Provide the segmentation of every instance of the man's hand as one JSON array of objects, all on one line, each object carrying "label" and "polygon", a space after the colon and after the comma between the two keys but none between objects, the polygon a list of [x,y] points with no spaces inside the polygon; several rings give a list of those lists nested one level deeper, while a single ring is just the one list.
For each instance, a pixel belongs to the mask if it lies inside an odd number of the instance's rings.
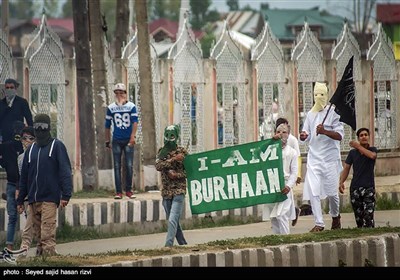
[{"label": "man's hand", "polygon": [[345,187],[344,183],[339,183],[339,192],[342,194],[344,194]]},{"label": "man's hand", "polygon": [[61,208],[62,207],[66,207],[67,206],[69,201],[67,200],[61,200],[60,203]]},{"label": "man's hand", "polygon": [[358,148],[360,145],[361,144],[357,141],[352,140],[352,141],[349,142],[350,147],[354,148]]},{"label": "man's hand", "polygon": [[278,133],[274,135],[273,138],[275,140],[281,139],[281,134],[278,134]]},{"label": "man's hand", "polygon": [[25,209],[24,205],[18,205],[17,208],[18,213],[21,214],[23,213]]},{"label": "man's hand", "polygon": [[173,180],[177,178],[177,173],[173,170],[172,169],[168,171],[168,177]]},{"label": "man's hand", "polygon": [[286,195],[287,194],[289,193],[291,189],[289,188],[291,187],[285,186],[285,188],[281,190],[281,193]]},{"label": "man's hand", "polygon": [[322,134],[326,134],[326,131],[323,125],[324,124],[321,124],[317,125],[316,129],[316,133],[317,135]]},{"label": "man's hand", "polygon": [[307,132],[303,131],[300,133],[300,139],[301,141],[305,141],[306,140],[308,136]]}]

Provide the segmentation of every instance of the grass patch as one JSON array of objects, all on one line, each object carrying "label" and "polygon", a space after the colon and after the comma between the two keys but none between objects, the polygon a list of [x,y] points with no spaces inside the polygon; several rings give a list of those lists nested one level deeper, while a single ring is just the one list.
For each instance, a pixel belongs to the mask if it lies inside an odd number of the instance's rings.
[{"label": "grass patch", "polygon": [[58,267],[62,266],[67,267],[75,267],[90,266],[114,263],[121,261],[133,261],[157,256],[181,254],[185,253],[219,251],[235,249],[252,248],[259,248],[287,244],[294,244],[312,242],[323,242],[337,240],[349,239],[393,233],[399,234],[400,227],[381,227],[377,228],[353,228],[330,231],[326,231],[315,233],[294,234],[286,235],[268,235],[260,237],[250,237],[235,239],[219,240],[195,246],[176,246],[167,249],[147,250],[129,250],[96,254],[89,254],[81,256],[67,256],[39,257],[29,258],[18,260],[18,266],[38,266],[49,267],[51,266]]},{"label": "grass patch", "polygon": [[95,189],[97,190],[87,191],[83,191],[83,190],[73,193],[72,198],[109,198],[114,196],[114,192],[113,190],[103,189]]},{"label": "grass patch", "polygon": [[378,194],[376,196],[376,203],[375,210],[399,210],[400,208],[400,201],[395,201],[391,199],[390,199],[386,196],[385,196]]}]

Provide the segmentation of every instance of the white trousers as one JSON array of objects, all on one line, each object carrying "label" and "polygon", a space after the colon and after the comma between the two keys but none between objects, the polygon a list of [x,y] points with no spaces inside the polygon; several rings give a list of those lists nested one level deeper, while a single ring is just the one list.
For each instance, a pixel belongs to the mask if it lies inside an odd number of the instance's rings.
[{"label": "white trousers", "polygon": [[[312,208],[312,212],[314,217],[315,225],[323,227],[325,227],[325,225],[323,219],[321,203],[321,200],[319,196],[311,196],[310,199],[310,203]],[[332,196],[327,196],[328,201],[329,205],[329,214],[333,217],[337,217],[339,214],[339,195],[337,194]]]}]

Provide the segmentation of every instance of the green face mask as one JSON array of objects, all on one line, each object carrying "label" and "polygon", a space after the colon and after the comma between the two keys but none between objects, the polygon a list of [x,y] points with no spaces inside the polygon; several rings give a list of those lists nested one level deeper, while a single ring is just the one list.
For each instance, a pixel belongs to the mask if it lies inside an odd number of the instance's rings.
[{"label": "green face mask", "polygon": [[176,149],[179,138],[179,126],[177,125],[171,125],[167,127],[166,127],[164,131],[164,147],[161,149],[159,153],[158,158],[162,159],[166,157],[168,153]]}]

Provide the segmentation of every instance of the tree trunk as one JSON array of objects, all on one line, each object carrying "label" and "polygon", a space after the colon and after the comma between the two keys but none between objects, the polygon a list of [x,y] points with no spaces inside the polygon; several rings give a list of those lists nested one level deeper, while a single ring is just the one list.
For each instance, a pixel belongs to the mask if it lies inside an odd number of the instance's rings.
[{"label": "tree trunk", "polygon": [[145,185],[150,187],[157,184],[157,173],[155,169],[156,145],[155,123],[152,88],[152,73],[148,25],[147,4],[145,0],[135,0],[135,8],[137,24],[138,48],[139,68],[140,88],[139,92],[141,99],[142,129],[143,139],[143,153],[144,175]]},{"label": "tree trunk", "polygon": [[121,72],[122,67],[121,63],[122,47],[126,45],[130,27],[129,24],[129,17],[130,13],[129,8],[129,1],[123,0],[117,0],[116,17],[116,26],[114,46],[115,52],[115,66],[116,71],[115,76],[117,80],[116,82],[123,82],[122,77],[122,70]]},{"label": "tree trunk", "polygon": [[103,170],[106,169],[111,169],[111,153],[105,149],[105,128],[104,128],[106,109],[109,102],[108,93],[107,69],[105,64],[104,37],[102,26],[102,21],[100,5],[100,0],[89,0],[89,12],[90,32],[92,56],[93,78],[94,97],[95,107],[96,138],[96,140],[98,151],[97,156],[98,168]]},{"label": "tree trunk", "polygon": [[95,132],[93,112],[93,101],[91,77],[91,62],[89,41],[88,2],[87,0],[72,0],[73,11],[74,31],[76,55],[77,89],[79,121],[79,125],[81,154],[83,190],[90,190],[97,189],[98,185],[98,169],[96,157],[96,149]]}]

